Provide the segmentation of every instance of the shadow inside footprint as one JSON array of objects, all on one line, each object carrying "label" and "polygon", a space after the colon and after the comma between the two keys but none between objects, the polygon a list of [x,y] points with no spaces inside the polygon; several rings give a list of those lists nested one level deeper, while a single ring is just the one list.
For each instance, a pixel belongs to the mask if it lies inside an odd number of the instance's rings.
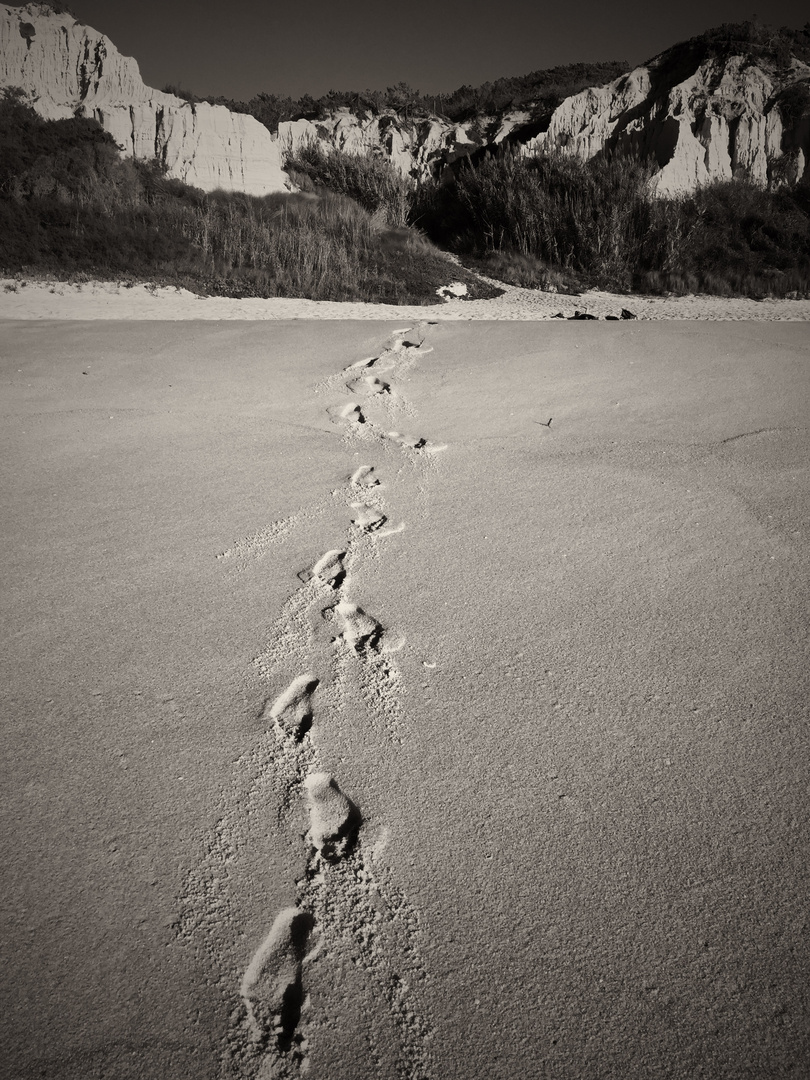
[{"label": "shadow inside footprint", "polygon": [[289,930],[290,942],[298,964],[295,977],[286,987],[282,995],[276,1023],[276,1036],[278,1049],[283,1052],[288,1052],[296,1040],[297,1029],[300,1021],[305,996],[302,979],[301,964],[307,951],[309,936],[315,921],[309,912],[300,912],[292,921]]},{"label": "shadow inside footprint", "polygon": [[297,743],[301,743],[312,728],[313,720],[313,716],[310,711],[302,716],[294,733],[294,738]]},{"label": "shadow inside footprint", "polygon": [[296,742],[301,742],[313,724],[313,707],[312,698],[319,681],[308,674],[295,678],[287,689],[264,708],[261,719],[272,721],[279,732],[288,735],[292,735]]},{"label": "shadow inside footprint", "polygon": [[254,956],[242,979],[240,992],[246,1007],[254,1042],[266,1046],[274,1037],[279,1051],[289,1051],[296,1040],[296,1032],[304,1002],[302,979],[302,964],[307,951],[309,937],[315,923],[311,913],[297,908],[288,908],[279,913],[270,932]]},{"label": "shadow inside footprint", "polygon": [[286,1053],[291,1049],[300,1019],[304,998],[304,992],[300,972],[295,981],[288,986],[284,993],[278,1018],[279,1029],[276,1034],[277,1044],[279,1050]]}]

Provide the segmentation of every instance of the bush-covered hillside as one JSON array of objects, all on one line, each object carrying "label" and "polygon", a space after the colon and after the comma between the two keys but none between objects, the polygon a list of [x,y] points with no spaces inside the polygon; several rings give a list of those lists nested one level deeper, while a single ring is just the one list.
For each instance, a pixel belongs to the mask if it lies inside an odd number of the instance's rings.
[{"label": "bush-covered hillside", "polygon": [[777,28],[760,22],[755,18],[738,23],[724,23],[667,50],[662,56],[678,55],[684,57],[689,53],[689,62],[700,62],[711,57],[724,59],[733,55],[743,55],[749,63],[771,62],[784,66],[788,66],[793,58],[810,64],[810,21],[801,29],[786,27]]},{"label": "bush-covered hillside", "polygon": [[102,278],[119,277],[182,285],[202,292],[235,296],[290,296],[320,299],[414,303],[437,302],[436,288],[464,278],[472,295],[492,295],[497,291],[456,267],[419,234],[404,227],[394,227],[345,194],[329,192],[256,198],[237,194],[205,193],[165,177],[156,164],[121,160],[112,138],[93,120],[44,121],[12,94],[0,103],[0,269],[6,272],[47,272],[57,275],[88,274]]},{"label": "bush-covered hillside", "polygon": [[[338,108],[348,108],[359,116],[376,115],[387,109],[397,110],[406,120],[436,115],[458,123],[482,115],[499,115],[511,110],[525,110],[538,117],[549,113],[567,97],[588,87],[608,83],[628,70],[626,61],[608,61],[599,63],[569,65],[531,72],[526,75],[503,78],[474,87],[465,85],[447,94],[423,94],[404,83],[379,91],[332,91],[318,98],[306,95],[298,99],[264,92],[245,102],[219,97],[204,98],[211,103],[224,105],[235,111],[251,114],[272,131],[277,131],[279,123],[302,117],[317,121]],[[164,90],[188,97],[194,97],[173,86],[166,86]]]},{"label": "bush-covered hillside", "polygon": [[[810,294],[810,185],[766,191],[740,181],[712,185],[673,200],[650,195],[650,165],[626,158],[523,157],[514,147],[462,162],[451,179],[414,184],[379,156],[350,156],[316,142],[289,154],[286,165],[301,191],[262,198],[202,192],[167,178],[156,164],[122,160],[112,139],[94,121],[79,119],[45,122],[11,93],[0,104],[0,270],[135,278],[184,285],[201,292],[237,296],[284,296],[405,303],[436,302],[436,288],[463,279],[473,297],[494,293],[473,271],[518,285],[575,290],[590,285],[614,291],[689,291],[756,296]],[[449,263],[441,248],[460,255],[470,272]],[[783,107],[805,109],[799,99]]]},{"label": "bush-covered hillside", "polygon": [[544,156],[525,159],[518,151],[505,149],[478,162],[464,162],[452,184],[426,184],[416,193],[412,218],[435,241],[458,252],[502,279],[524,285],[587,285],[613,290],[692,292],[757,296],[810,293],[810,184],[769,192],[742,181],[720,182],[679,198],[663,199],[650,195],[651,166],[633,159],[597,157],[586,163],[575,157]]}]

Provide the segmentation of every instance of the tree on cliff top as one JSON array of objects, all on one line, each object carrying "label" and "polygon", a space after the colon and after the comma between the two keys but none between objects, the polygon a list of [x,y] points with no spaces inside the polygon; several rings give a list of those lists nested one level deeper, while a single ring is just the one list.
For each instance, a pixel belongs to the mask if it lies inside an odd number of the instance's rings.
[{"label": "tree on cliff top", "polygon": [[793,58],[810,64],[810,21],[801,29],[786,27],[776,28],[753,19],[738,23],[724,23],[701,34],[673,46],[653,59],[662,60],[665,64],[680,63],[693,66],[692,71],[702,62],[710,58],[726,59],[731,56],[743,55],[749,63],[771,61],[782,67],[787,66]]}]

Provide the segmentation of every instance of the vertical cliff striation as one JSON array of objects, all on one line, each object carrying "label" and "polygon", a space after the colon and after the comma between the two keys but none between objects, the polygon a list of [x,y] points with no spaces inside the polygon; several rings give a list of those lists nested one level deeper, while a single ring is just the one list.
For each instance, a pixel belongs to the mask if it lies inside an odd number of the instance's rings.
[{"label": "vertical cliff striation", "polygon": [[278,141],[255,118],[205,103],[191,103],[143,85],[136,60],[122,56],[106,36],[77,22],[70,14],[57,14],[43,4],[32,3],[16,9],[0,4],[0,86],[20,88],[36,111],[48,120],[78,115],[95,118],[115,139],[126,156],[164,161],[170,175],[204,190],[225,189],[260,195],[290,188],[289,180],[282,168]]},{"label": "vertical cliff striation", "polygon": [[714,180],[745,178],[762,185],[794,184],[810,176],[810,32],[769,31],[754,24],[728,25],[676,46],[604,86],[591,87],[562,100],[556,108],[540,99],[504,106],[498,114],[470,116],[463,121],[387,108],[375,112],[344,108],[324,109],[318,120],[299,119],[281,123],[273,134],[254,117],[207,103],[192,103],[144,86],[135,60],[122,56],[105,36],[43,5],[32,3],[19,9],[0,5],[0,85],[20,87],[40,114],[49,119],[79,114],[96,118],[129,156],[162,159],[170,174],[207,191],[216,188],[262,194],[292,187],[282,167],[285,149],[311,139],[350,153],[372,152],[388,158],[402,174],[418,180],[441,173],[456,160],[509,141],[530,155],[554,150],[587,159],[615,149],[635,152],[656,164],[655,189],[661,195],[679,194]]},{"label": "vertical cliff striation", "polygon": [[657,193],[667,195],[689,191],[710,181],[744,178],[761,185],[796,182],[808,176],[807,161],[810,154],[810,115],[801,103],[810,101],[810,66],[792,56],[781,63],[763,56],[754,61],[747,54],[696,57],[694,48],[676,47],[603,87],[589,89],[565,100],[552,114],[545,129],[525,144],[527,154],[555,150],[588,159],[608,149],[633,151],[653,160],[658,167],[654,182]]},{"label": "vertical cliff striation", "polygon": [[454,123],[446,118],[430,116],[411,119],[400,116],[393,110],[386,110],[376,115],[359,116],[347,108],[340,108],[316,121],[301,119],[279,123],[278,135],[282,146],[295,149],[303,143],[313,140],[352,154],[372,152],[386,157],[403,176],[421,180],[440,172],[453,160],[471,153],[483,144],[471,132],[472,124]]}]

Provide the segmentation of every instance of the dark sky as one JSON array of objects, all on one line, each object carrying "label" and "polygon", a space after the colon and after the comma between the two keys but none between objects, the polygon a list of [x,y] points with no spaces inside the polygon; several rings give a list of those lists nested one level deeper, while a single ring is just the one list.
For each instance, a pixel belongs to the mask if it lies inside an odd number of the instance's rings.
[{"label": "dark sky", "polygon": [[580,0],[551,3],[526,0],[266,0],[68,0],[77,19],[105,33],[122,53],[137,58],[145,83],[158,88],[171,82],[193,92],[245,99],[262,90],[299,97],[305,91],[317,96],[329,90],[384,88],[403,80],[424,93],[447,92],[460,86],[572,62],[614,59],[640,63],[671,45],[721,23],[742,21],[757,13],[764,22],[799,27],[810,19],[808,0],[772,0],[758,8],[756,0]]}]

